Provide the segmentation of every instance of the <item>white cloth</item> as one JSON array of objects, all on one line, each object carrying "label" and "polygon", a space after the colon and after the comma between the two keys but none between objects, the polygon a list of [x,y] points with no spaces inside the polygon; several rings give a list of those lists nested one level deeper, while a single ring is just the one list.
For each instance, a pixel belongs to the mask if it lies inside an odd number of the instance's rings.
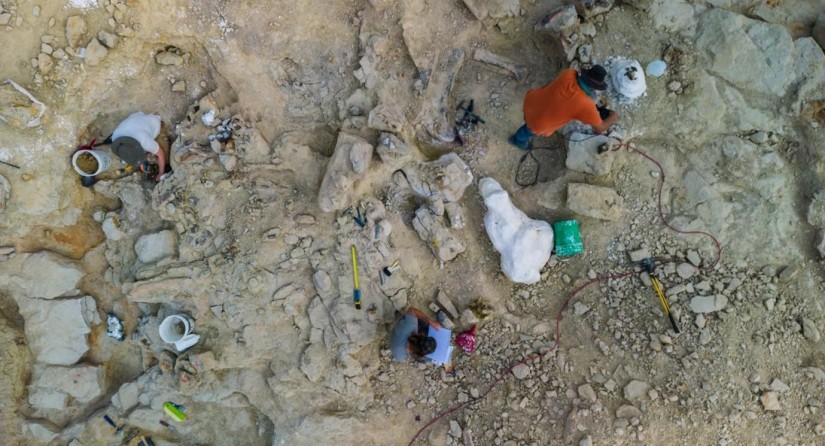
[{"label": "white cloth", "polygon": [[141,145],[144,151],[153,154],[157,154],[160,145],[155,141],[160,132],[161,126],[161,120],[160,116],[152,114],[146,114],[142,112],[135,112],[122,121],[113,132],[112,137],[113,141],[121,137],[131,137],[138,141]]}]

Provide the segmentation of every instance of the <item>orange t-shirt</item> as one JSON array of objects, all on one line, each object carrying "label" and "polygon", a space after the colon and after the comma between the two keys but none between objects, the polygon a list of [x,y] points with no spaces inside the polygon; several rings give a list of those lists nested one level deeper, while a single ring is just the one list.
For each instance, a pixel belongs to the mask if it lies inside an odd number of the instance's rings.
[{"label": "orange t-shirt", "polygon": [[550,136],[557,130],[572,120],[575,119],[592,126],[603,123],[594,102],[582,89],[578,84],[576,70],[569,69],[561,72],[553,82],[545,86],[528,91],[525,97],[523,109],[525,122],[527,126],[533,133],[544,136]]}]

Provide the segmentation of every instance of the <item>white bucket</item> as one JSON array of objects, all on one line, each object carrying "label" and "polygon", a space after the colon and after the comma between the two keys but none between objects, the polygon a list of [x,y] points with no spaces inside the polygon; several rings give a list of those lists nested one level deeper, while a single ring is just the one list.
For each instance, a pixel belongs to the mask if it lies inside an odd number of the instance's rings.
[{"label": "white bucket", "polygon": [[[92,177],[104,172],[109,168],[112,162],[111,155],[107,152],[92,150],[78,150],[72,157],[72,164],[76,172],[80,175],[86,177]],[[79,168],[77,164],[77,160],[80,155],[86,153],[91,154],[96,160],[98,164],[98,169],[93,173],[88,173]]]},{"label": "white bucket", "polygon": [[181,352],[196,344],[199,340],[199,335],[192,334],[193,324],[187,316],[183,315],[172,315],[165,318],[159,326],[159,335],[164,342],[174,344],[177,350]]}]

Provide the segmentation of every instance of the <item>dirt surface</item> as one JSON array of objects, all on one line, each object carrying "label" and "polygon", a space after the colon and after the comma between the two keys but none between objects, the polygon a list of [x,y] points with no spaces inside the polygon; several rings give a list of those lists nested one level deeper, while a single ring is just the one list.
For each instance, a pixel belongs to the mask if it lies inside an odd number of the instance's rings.
[{"label": "dirt surface", "polygon": [[[823,444],[825,366],[822,258],[825,221],[823,157],[825,86],[825,54],[811,37],[825,1],[624,1],[597,13],[579,8],[577,23],[558,33],[537,29],[563,2],[468,0],[271,1],[0,0],[1,80],[12,79],[48,108],[36,123],[37,104],[17,90],[1,90],[0,162],[0,182],[0,373],[2,444],[75,446],[136,444],[104,422],[103,414],[162,445],[407,445]],[[570,132],[537,138],[529,154],[506,141],[521,124],[524,93],[552,80],[561,70],[613,58],[668,62],[663,77],[646,77],[647,93],[632,101],[604,95],[620,116],[609,153],[588,160],[608,167],[604,175],[576,167]],[[578,220],[586,250],[574,258],[549,257],[536,284],[511,282],[484,226],[487,207],[477,184],[487,176],[499,182],[517,208],[536,221]],[[104,138],[134,110],[158,114],[169,127],[173,173],[156,183],[136,174],[115,175],[119,161],[92,187],[83,187],[70,161],[77,147]],[[389,349],[390,333],[399,314],[411,306],[427,312],[440,291],[457,309],[455,333],[471,327],[480,301],[490,314],[478,323],[478,349],[469,355],[455,348],[452,373],[430,363],[395,363]],[[188,314],[201,339],[185,353],[159,339],[158,326],[167,315]],[[597,218],[600,201],[570,204],[567,187],[580,182],[621,197],[619,219]],[[629,258],[643,250],[657,260],[655,271],[681,333],[672,328],[646,273]],[[456,121],[470,99],[482,120],[455,139]],[[353,309],[352,246],[358,257],[363,310]],[[167,400],[184,406],[188,421],[176,423],[162,410]],[[123,322],[124,342],[106,335],[109,314]],[[397,259],[402,269],[383,279],[380,271]],[[498,65],[483,61],[485,51],[504,59]],[[427,422],[462,405],[420,433]],[[61,376],[62,381],[46,384],[40,376]]]}]

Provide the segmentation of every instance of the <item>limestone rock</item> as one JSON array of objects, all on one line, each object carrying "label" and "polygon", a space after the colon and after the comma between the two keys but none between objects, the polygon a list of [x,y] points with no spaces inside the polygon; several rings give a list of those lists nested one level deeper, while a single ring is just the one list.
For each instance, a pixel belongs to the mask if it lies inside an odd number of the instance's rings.
[{"label": "limestone rock", "polygon": [[355,183],[361,178],[368,168],[373,154],[373,146],[361,137],[341,132],[338,137],[334,152],[328,164],[318,195],[318,203],[322,211],[327,212],[342,210],[352,203]]},{"label": "limestone rock", "polygon": [[454,231],[447,228],[444,223],[443,218],[436,216],[425,206],[423,206],[416,211],[415,216],[412,221],[413,228],[417,231],[420,239],[427,243],[433,254],[441,261],[448,261],[453,259],[464,251],[466,248],[465,242]]},{"label": "limestone rock", "polygon": [[781,405],[777,393],[772,391],[764,392],[760,397],[760,401],[765,411],[777,411],[781,410]]},{"label": "limestone rock", "polygon": [[95,66],[99,64],[108,54],[108,50],[105,46],[101,44],[99,40],[95,38],[93,38],[86,48],[86,63],[91,66]]},{"label": "limestone rock", "polygon": [[109,49],[113,49],[118,45],[119,39],[117,35],[108,32],[104,30],[98,31],[98,40]]},{"label": "limestone rock", "polygon": [[173,52],[169,51],[160,51],[155,57],[155,61],[160,65],[172,66],[176,66],[183,65],[184,61],[183,57]]},{"label": "limestone rock", "polygon": [[86,365],[70,367],[48,366],[35,365],[34,377],[30,391],[30,400],[44,402],[48,398],[41,398],[41,393],[49,394],[50,398],[54,398],[54,394],[61,393],[71,397],[71,401],[83,404],[88,404],[103,396],[107,388],[106,373],[104,367]]},{"label": "limestone rock", "polygon": [[484,219],[485,228],[495,249],[501,254],[501,269],[510,280],[519,283],[531,284],[540,281],[540,272],[549,259],[553,246],[553,229],[546,221],[531,219],[522,211],[514,206],[508,194],[497,181],[488,177],[479,181],[479,188],[487,209]]},{"label": "limestone rock", "polygon": [[637,418],[641,417],[642,413],[639,409],[632,405],[621,405],[616,411],[616,418],[623,418],[628,419],[633,418]]},{"label": "limestone rock", "polygon": [[812,320],[807,318],[803,318],[802,323],[803,335],[808,339],[814,342],[818,342],[820,339],[820,333],[816,325]]},{"label": "limestone rock", "polygon": [[518,16],[520,11],[520,5],[518,0],[463,0],[467,7],[479,21],[483,21],[487,19],[500,19]]},{"label": "limestone rock", "polygon": [[422,198],[431,198],[435,193],[443,198],[443,202],[458,202],[466,189],[472,183],[473,175],[467,165],[454,151],[443,155],[437,160],[419,165],[417,169],[405,168],[404,171],[411,187]]},{"label": "limestone rock", "polygon": [[535,27],[535,31],[548,32],[560,36],[567,37],[574,33],[578,28],[580,23],[577,11],[575,5],[571,4],[556,8],[543,18]]},{"label": "limestone rock", "polygon": [[[89,324],[85,318],[86,308],[90,303],[88,299],[78,298],[46,301],[33,299],[22,299],[18,301],[20,312],[26,322],[25,331],[30,347],[37,361],[47,364],[60,365],[71,365],[78,361],[89,348],[87,336],[90,331]],[[91,300],[92,306],[95,301]]]},{"label": "limestone rock", "polygon": [[41,74],[48,74],[54,66],[54,62],[51,56],[45,53],[40,53],[37,58],[38,65],[38,69]]},{"label": "limestone rock", "polygon": [[569,183],[568,188],[567,206],[571,211],[594,218],[605,220],[618,220],[621,216],[623,211],[624,199],[614,190],[609,188],[579,183]]},{"label": "limestone rock", "polygon": [[165,258],[177,255],[177,236],[175,232],[171,230],[164,230],[159,232],[151,234],[147,234],[139,237],[135,244],[135,251],[140,261],[145,264],[154,263]]},{"label": "limestone rock", "polygon": [[578,387],[578,395],[585,400],[590,401],[588,402],[595,403],[597,400],[597,396],[593,387],[589,384],[583,384]]},{"label": "limestone rock", "polygon": [[10,13],[3,12],[5,13],[0,14],[0,26],[5,26],[9,24],[11,20],[12,16]]},{"label": "limestone rock", "polygon": [[139,403],[139,398],[140,388],[137,382],[133,381],[122,385],[115,395],[112,396],[112,405],[116,407],[121,413],[127,412]]},{"label": "limestone rock", "polygon": [[326,349],[323,345],[317,344],[310,344],[301,356],[300,368],[310,382],[316,383],[319,382],[329,374],[331,370],[332,364]]},{"label": "limestone rock", "polygon": [[626,400],[633,401],[638,400],[647,394],[648,390],[650,390],[650,385],[644,382],[637,380],[633,380],[625,386],[624,391],[624,396]]},{"label": "limestone rock", "polygon": [[391,163],[400,163],[406,161],[411,157],[412,153],[411,147],[392,133],[382,133],[379,138],[379,143],[376,150],[382,162]]},{"label": "limestone rock", "polygon": [[613,139],[603,135],[588,135],[576,132],[574,132],[569,135],[567,156],[565,164],[568,169],[584,173],[600,176],[608,175],[612,168],[615,156],[613,151],[607,151],[603,153],[599,153],[599,148],[604,145],[610,146]]},{"label": "limestone rock", "polygon": [[69,47],[76,48],[87,31],[87,26],[85,20],[79,16],[72,16],[67,19],[66,26],[66,38]]},{"label": "limestone rock", "polygon": [[750,19],[742,15],[715,8],[711,8],[701,15],[699,21],[696,44],[710,71],[731,83],[740,89],[781,96],[785,94],[788,88],[795,80],[794,76],[788,76],[788,67],[793,67],[794,43],[785,26]]},{"label": "limestone rock", "polygon": [[48,299],[76,294],[78,284],[83,275],[83,271],[77,263],[56,254],[46,251],[42,251],[31,255],[19,254],[5,263],[0,271],[0,288],[8,287],[18,295],[29,298]]},{"label": "limestone rock", "polygon": [[522,380],[528,377],[530,373],[530,367],[523,363],[521,363],[512,368],[511,372],[517,379]]},{"label": "limestone rock", "polygon": [[807,219],[808,223],[817,228],[825,228],[825,190],[818,190],[815,194],[808,207],[807,214]]},{"label": "limestone rock", "polygon": [[49,444],[59,436],[59,432],[56,432],[44,424],[32,421],[23,423],[23,433],[27,439],[34,442],[34,444]]},{"label": "limestone rock", "polygon": [[709,296],[697,296],[692,299],[689,304],[690,309],[695,313],[708,313],[720,311],[726,307],[728,300],[724,295],[711,295]]},{"label": "limestone rock", "polygon": [[370,111],[368,119],[368,127],[372,129],[384,132],[390,132],[397,133],[401,131],[406,120],[400,105],[395,103],[381,103]]}]

